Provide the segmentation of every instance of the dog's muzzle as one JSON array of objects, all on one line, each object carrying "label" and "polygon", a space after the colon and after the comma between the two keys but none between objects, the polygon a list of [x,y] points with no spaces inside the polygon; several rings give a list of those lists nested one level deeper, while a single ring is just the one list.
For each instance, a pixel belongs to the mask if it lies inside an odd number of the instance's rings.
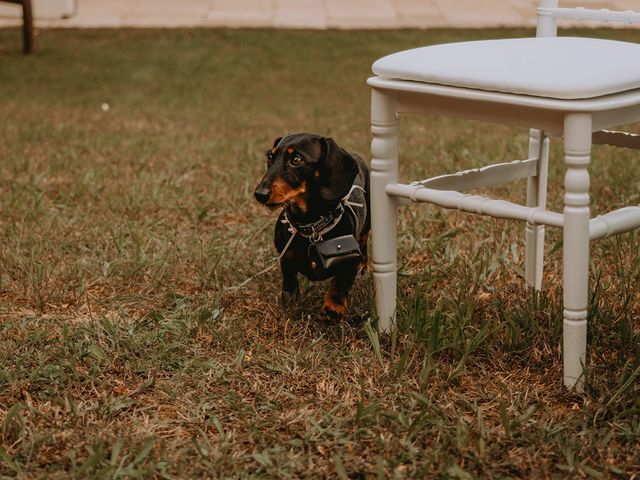
[{"label": "dog's muzzle", "polygon": [[262,204],[266,204],[269,199],[271,195],[271,190],[268,188],[262,186],[258,186],[255,190],[254,192],[254,196],[258,202]]}]

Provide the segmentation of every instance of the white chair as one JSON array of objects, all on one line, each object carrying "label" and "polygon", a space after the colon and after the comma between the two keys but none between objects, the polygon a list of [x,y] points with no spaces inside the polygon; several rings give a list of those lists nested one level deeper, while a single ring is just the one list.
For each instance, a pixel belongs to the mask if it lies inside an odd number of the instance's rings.
[{"label": "white chair", "polygon": [[[525,275],[527,284],[539,290],[542,280],[544,230],[546,225],[563,228],[563,343],[564,385],[583,390],[586,348],[588,284],[589,241],[625,232],[640,227],[640,206],[626,207],[591,219],[589,204],[589,164],[592,143],[640,149],[640,135],[605,130],[640,120],[640,44],[589,38],[556,37],[556,19],[617,21],[640,24],[640,12],[558,8],[558,0],[539,0],[536,38],[509,39],[445,44],[413,49],[389,55],[375,62],[372,68],[376,76],[367,80],[372,89],[372,165],[371,182],[373,271],[379,329],[387,333],[393,328],[396,310],[397,260],[397,207],[414,202],[428,202],[442,207],[501,218],[526,221]],[[399,114],[404,112],[442,115],[493,122],[530,128],[529,159],[503,163],[406,184],[398,183],[398,144]],[[563,136],[565,172],[564,212],[558,213],[546,210],[546,183],[550,136]],[[491,186],[527,177],[527,205],[462,193],[478,187]]]}]

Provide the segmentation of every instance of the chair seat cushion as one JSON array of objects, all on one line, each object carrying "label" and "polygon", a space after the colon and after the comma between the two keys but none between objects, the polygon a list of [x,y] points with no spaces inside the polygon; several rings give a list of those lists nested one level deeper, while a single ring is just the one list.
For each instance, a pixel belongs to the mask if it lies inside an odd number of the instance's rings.
[{"label": "chair seat cushion", "polygon": [[374,63],[372,69],[376,75],[407,80],[484,90],[560,99],[590,98],[640,88],[640,44],[600,39],[568,37],[543,37],[464,42],[437,45],[407,50],[383,57]]}]

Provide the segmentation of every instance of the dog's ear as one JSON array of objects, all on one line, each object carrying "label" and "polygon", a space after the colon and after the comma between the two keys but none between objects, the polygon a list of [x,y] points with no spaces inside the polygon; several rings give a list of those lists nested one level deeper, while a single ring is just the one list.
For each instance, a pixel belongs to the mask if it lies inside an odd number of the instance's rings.
[{"label": "dog's ear", "polygon": [[278,144],[279,144],[283,137],[277,137],[274,142],[272,148],[276,148]]},{"label": "dog's ear", "polygon": [[321,197],[326,201],[331,203],[338,202],[349,193],[357,174],[358,168],[355,159],[347,152],[342,149],[330,138],[321,137],[320,141],[322,152],[319,180],[320,181],[319,190]]}]

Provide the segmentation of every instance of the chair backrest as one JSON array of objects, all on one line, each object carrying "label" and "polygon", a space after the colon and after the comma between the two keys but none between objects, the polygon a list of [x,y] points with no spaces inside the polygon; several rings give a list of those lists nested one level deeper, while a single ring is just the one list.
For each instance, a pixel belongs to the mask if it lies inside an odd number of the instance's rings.
[{"label": "chair backrest", "polygon": [[581,7],[567,8],[562,8],[558,6],[559,0],[539,0],[537,11],[537,29],[536,36],[541,37],[556,36],[557,32],[557,18],[566,18],[576,21],[589,21],[616,22],[630,24],[640,24],[640,12],[635,12],[631,10],[621,11],[612,11],[608,9],[589,9]]}]

